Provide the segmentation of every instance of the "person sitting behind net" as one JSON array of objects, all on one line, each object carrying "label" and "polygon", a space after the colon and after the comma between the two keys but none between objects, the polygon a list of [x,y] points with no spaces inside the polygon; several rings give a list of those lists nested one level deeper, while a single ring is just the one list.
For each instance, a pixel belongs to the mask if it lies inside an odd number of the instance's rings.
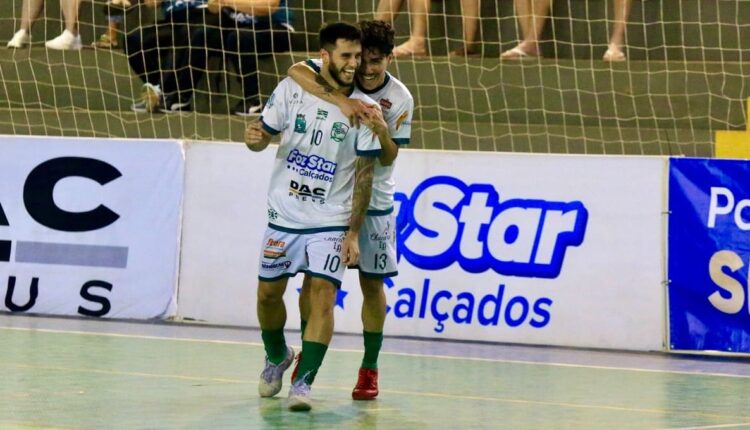
[{"label": "person sitting behind net", "polygon": [[[539,56],[539,40],[549,13],[552,0],[514,0],[514,5],[521,30],[523,39],[517,46],[501,54],[501,60],[514,60]],[[614,0],[614,25],[607,49],[603,57],[603,61],[624,61],[626,57],[622,49],[624,42],[627,21],[632,4],[632,0]]]},{"label": "person sitting behind net", "polygon": [[[63,14],[65,24],[65,28],[62,34],[53,39],[46,42],[45,46],[50,49],[61,50],[77,50],[81,49],[82,45],[80,36],[78,32],[78,13],[81,0],[60,0],[61,9]],[[30,43],[31,39],[30,32],[32,26],[40,15],[44,7],[44,0],[24,0],[21,7],[22,11],[20,28],[7,44],[7,48],[21,48]]]},{"label": "person sitting behind net", "polygon": [[232,110],[233,114],[244,116],[259,114],[262,108],[258,79],[257,63],[258,57],[288,50],[290,45],[289,33],[295,31],[290,24],[291,17],[286,5],[286,0],[208,0],[202,22],[189,24],[189,67],[177,69],[175,73],[165,77],[162,88],[165,94],[163,112],[171,112],[179,110],[189,110],[194,91],[206,73],[208,57],[212,55],[220,58],[225,62],[231,62],[242,83],[243,98]]},{"label": "person sitting behind net", "polygon": [[153,8],[160,6],[163,17],[153,25],[141,26],[129,31],[125,38],[124,49],[132,70],[141,80],[144,84],[140,100],[130,106],[132,111],[139,112],[155,112],[163,106],[161,86],[162,82],[171,78],[175,71],[187,68],[188,42],[189,34],[188,23],[202,23],[206,0],[142,0],[145,6]]}]

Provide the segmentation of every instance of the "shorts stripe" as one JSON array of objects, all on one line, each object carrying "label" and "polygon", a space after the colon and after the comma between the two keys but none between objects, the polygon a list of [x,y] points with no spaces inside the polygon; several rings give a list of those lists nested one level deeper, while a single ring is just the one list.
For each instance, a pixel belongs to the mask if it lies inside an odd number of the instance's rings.
[{"label": "shorts stripe", "polygon": [[363,271],[360,268],[360,273],[361,273],[363,277],[370,279],[382,279],[392,277],[394,277],[398,275],[398,271],[387,273],[370,273]]},{"label": "shorts stripe", "polygon": [[295,274],[287,273],[282,274],[282,275],[270,278],[266,277],[258,276],[258,280],[265,282],[273,282],[286,278],[292,277],[296,275],[296,272]]},{"label": "shorts stripe", "polygon": [[346,226],[336,226],[324,227],[301,229],[297,229],[280,226],[270,223],[269,222],[268,227],[279,232],[299,234],[308,234],[324,232],[341,231],[348,231],[350,227]]},{"label": "shorts stripe", "polygon": [[366,215],[369,216],[382,216],[391,214],[394,210],[393,206],[389,207],[391,208],[385,209],[368,209]]}]

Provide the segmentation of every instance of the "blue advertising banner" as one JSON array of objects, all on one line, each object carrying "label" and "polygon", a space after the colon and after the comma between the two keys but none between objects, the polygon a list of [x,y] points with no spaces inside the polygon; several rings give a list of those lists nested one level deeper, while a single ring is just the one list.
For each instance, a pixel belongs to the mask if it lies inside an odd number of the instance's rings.
[{"label": "blue advertising banner", "polygon": [[711,350],[750,353],[750,308],[748,304],[748,264],[750,260],[750,164],[746,161],[707,159],[674,158],[670,160],[668,255],[670,348],[676,350]]}]

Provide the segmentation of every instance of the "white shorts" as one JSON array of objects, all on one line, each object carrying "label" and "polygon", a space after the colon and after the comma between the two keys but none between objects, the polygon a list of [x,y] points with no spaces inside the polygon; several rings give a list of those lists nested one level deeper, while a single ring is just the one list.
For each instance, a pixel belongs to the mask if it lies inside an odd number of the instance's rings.
[{"label": "white shorts", "polygon": [[395,232],[396,222],[394,214],[390,213],[380,215],[367,215],[359,234],[360,257],[356,266],[364,277],[371,278],[383,278],[397,276],[396,231]]},{"label": "white shorts", "polygon": [[338,288],[341,284],[345,268],[341,253],[345,231],[334,231],[310,233],[295,233],[278,231],[268,227],[265,233],[262,248],[259,271],[259,277],[261,281],[272,282],[287,277],[291,277],[301,272],[330,281]]}]

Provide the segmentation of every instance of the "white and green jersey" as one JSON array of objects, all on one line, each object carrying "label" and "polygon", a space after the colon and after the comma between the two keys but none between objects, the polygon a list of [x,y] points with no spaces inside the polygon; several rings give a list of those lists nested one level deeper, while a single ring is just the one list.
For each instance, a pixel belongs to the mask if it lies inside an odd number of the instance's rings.
[{"label": "white and green jersey", "polygon": [[[352,205],[356,156],[378,156],[381,149],[379,141],[367,127],[354,128],[349,126],[348,120],[335,105],[324,101],[306,92],[291,79],[287,77],[278,85],[264,107],[261,118],[263,129],[272,134],[284,133],[276,155],[268,196],[268,213],[269,227],[282,231],[301,233],[344,230],[348,229]],[[375,102],[355,88],[350,97],[360,99],[370,104]]]},{"label": "white and green jersey", "polygon": [[[386,72],[385,81],[381,86],[371,91],[364,90],[360,87],[360,91],[377,101],[382,110],[384,118],[389,127],[389,132],[392,139],[398,146],[410,144],[412,119],[414,106],[413,98],[409,91],[404,84],[390,74]],[[385,214],[393,211],[393,197],[395,193],[395,182],[393,178],[393,171],[395,162],[388,166],[382,166],[378,160],[375,166],[373,181],[373,190],[367,214]],[[307,61],[308,65],[318,72],[322,66],[322,61],[317,59]]]}]

